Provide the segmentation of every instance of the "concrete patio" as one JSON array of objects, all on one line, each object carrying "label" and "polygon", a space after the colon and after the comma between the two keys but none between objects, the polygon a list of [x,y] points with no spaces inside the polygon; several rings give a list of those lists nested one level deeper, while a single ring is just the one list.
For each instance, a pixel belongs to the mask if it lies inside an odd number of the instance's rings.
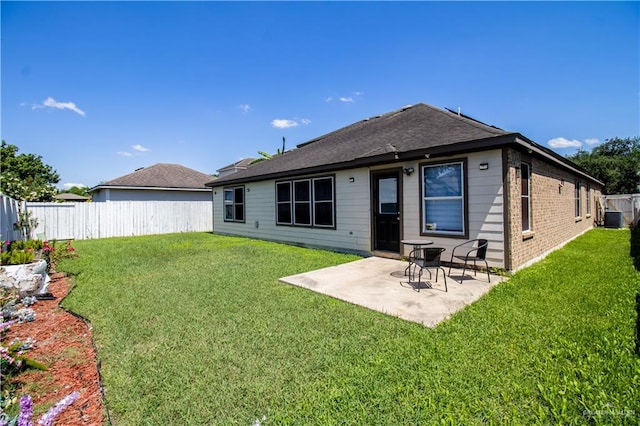
[{"label": "concrete patio", "polygon": [[429,280],[429,274],[425,271],[420,284],[410,283],[404,272],[408,264],[404,261],[375,257],[371,257],[340,265],[281,278],[282,282],[306,288],[345,301],[410,321],[417,322],[429,327],[433,327],[467,305],[477,300],[491,288],[507,278],[491,275],[491,283],[487,283],[487,273],[479,271],[475,278],[472,271],[467,271],[460,284],[462,269],[452,268],[451,277],[447,277],[448,292],[446,292],[441,270],[436,283],[435,270],[432,269],[433,278]]}]

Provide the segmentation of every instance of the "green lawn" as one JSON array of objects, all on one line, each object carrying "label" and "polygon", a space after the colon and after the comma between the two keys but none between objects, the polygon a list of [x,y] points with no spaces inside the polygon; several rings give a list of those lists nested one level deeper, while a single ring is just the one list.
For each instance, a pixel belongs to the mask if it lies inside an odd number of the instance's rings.
[{"label": "green lawn", "polygon": [[605,424],[640,423],[640,357],[634,355],[635,295],[640,289],[640,277],[629,256],[629,231],[595,230],[587,233],[539,263],[516,274],[474,304],[432,330],[302,289],[277,282],[279,277],[354,260],[355,256],[203,233],[79,241],[75,243],[80,258],[60,266],[75,275],[76,286],[64,306],[90,319],[94,328],[110,412],[117,425],[172,424],[251,424],[258,418],[263,424],[348,424],[359,425],[516,423]]}]

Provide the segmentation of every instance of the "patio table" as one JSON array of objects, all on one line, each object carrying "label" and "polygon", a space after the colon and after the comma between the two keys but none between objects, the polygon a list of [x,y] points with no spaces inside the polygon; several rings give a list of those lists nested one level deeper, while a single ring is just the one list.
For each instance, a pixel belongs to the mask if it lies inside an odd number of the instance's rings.
[{"label": "patio table", "polygon": [[[405,240],[401,240],[402,245],[409,245],[413,246],[413,250],[421,248],[422,246],[431,245],[435,242],[430,240],[418,239],[409,239]],[[408,275],[408,272],[412,264],[408,264],[410,265],[405,269],[404,274],[405,276]]]}]

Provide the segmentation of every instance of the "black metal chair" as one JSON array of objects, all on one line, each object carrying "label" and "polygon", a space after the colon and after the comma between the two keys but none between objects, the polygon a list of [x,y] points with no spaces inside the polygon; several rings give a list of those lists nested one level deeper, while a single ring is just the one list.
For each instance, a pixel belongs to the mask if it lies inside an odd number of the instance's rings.
[{"label": "black metal chair", "polygon": [[419,267],[418,282],[417,288],[419,292],[421,278],[424,270],[428,270],[430,279],[432,276],[429,268],[436,268],[436,281],[437,283],[439,270],[442,269],[445,283],[445,291],[448,291],[445,271],[441,265],[441,254],[447,249],[436,247],[423,247],[412,250],[409,256],[409,282],[414,282],[415,272]]},{"label": "black metal chair", "polygon": [[[477,261],[484,261],[486,268],[488,277],[488,281],[490,284],[490,277],[488,264],[486,260],[486,255],[488,244],[488,240],[484,239],[474,239],[476,240],[471,240],[454,247],[451,258],[451,262],[448,275],[451,277],[451,267],[455,258],[464,261],[463,272],[460,281],[461,284],[466,270],[468,261],[473,261],[474,267],[474,276],[477,276]],[[460,248],[459,252],[466,250],[465,254],[460,254],[456,255],[456,249]]]}]

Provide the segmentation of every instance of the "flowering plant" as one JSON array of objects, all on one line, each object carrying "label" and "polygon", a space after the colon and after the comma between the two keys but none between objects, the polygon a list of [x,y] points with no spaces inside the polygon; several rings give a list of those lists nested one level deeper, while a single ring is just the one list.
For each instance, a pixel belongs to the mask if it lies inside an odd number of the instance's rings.
[{"label": "flowering plant", "polygon": [[[32,399],[29,395],[25,395],[20,398],[20,414],[15,419],[10,419],[4,414],[0,416],[0,426],[6,426],[16,424],[16,420],[18,426],[33,426],[32,415],[33,417],[33,403]],[[40,426],[51,426],[55,418],[63,411],[79,398],[80,394],[78,391],[74,391],[57,403],[44,414],[40,418],[36,424]]]},{"label": "flowering plant", "polygon": [[55,268],[59,263],[61,261],[65,259],[74,259],[78,257],[78,253],[75,253],[75,249],[72,245],[72,241],[68,240],[61,247],[56,245],[57,243],[54,239],[52,242],[44,241],[42,250],[44,259],[47,261],[49,272],[55,272]]}]

